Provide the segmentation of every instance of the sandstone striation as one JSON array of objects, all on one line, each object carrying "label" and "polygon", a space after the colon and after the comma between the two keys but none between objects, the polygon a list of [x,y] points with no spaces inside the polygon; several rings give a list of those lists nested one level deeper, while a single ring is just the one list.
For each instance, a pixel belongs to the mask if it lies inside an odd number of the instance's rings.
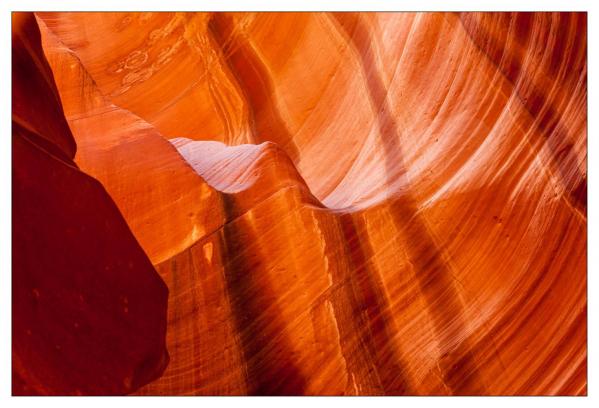
[{"label": "sandstone striation", "polygon": [[[13,245],[13,348],[15,393],[179,395],[582,395],[587,394],[586,223],[586,14],[576,13],[43,13],[16,16],[29,26],[13,25],[13,55],[23,55],[13,67]],[[83,335],[61,322],[62,307],[75,308],[78,293],[100,299],[76,315],[90,326]],[[33,329],[69,339],[60,353],[48,337],[29,340]],[[50,288],[56,305],[41,313],[35,308]],[[119,296],[126,296],[131,312],[127,321],[120,321]],[[54,375],[66,367],[79,369],[91,376]],[[104,355],[111,335],[121,356]],[[34,377],[23,374],[40,361],[47,365]],[[31,271],[45,267],[44,279]],[[35,241],[25,242],[35,229]]]}]

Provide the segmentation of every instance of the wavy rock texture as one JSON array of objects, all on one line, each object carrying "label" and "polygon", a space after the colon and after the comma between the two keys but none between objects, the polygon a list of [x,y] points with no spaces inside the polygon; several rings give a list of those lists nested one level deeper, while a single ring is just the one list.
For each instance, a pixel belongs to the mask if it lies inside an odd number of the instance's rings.
[{"label": "wavy rock texture", "polygon": [[78,148],[73,159],[79,169],[100,181],[170,290],[166,341],[171,360],[161,377],[140,388],[125,391],[145,395],[274,395],[534,395],[586,395],[586,14],[560,13],[36,13],[44,51],[61,99],[60,121],[64,116]]}]

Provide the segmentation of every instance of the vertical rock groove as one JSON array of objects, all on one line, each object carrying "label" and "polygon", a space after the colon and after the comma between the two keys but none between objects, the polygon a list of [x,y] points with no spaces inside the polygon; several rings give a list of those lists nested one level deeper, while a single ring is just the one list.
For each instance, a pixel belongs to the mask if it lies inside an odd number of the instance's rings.
[{"label": "vertical rock groove", "polygon": [[214,13],[208,23],[209,30],[222,52],[228,65],[238,80],[238,84],[245,98],[251,113],[255,142],[259,143],[265,140],[270,140],[278,144],[286,150],[292,160],[298,159],[299,155],[298,151],[284,121],[281,117],[276,105],[274,89],[267,70],[263,62],[254,50],[243,32],[239,32],[233,24],[232,20],[224,13]]},{"label": "vertical rock groove", "polygon": [[[284,330],[285,324],[278,321],[280,314],[277,310],[277,305],[268,299],[276,299],[269,292],[268,284],[264,285],[258,290],[256,271],[260,269],[259,265],[260,261],[259,248],[247,254],[246,242],[255,242],[251,232],[252,226],[245,221],[243,216],[226,224],[222,231],[222,241],[224,258],[225,274],[231,306],[245,359],[246,371],[249,395],[303,395],[305,387],[305,380],[293,361],[284,361],[276,356],[291,355]],[[228,219],[232,219],[236,213],[234,197],[223,196],[224,211]],[[271,311],[271,319],[265,321],[262,311],[267,308]],[[266,351],[272,348],[275,343],[274,350],[266,355]]]},{"label": "vertical rock groove", "polygon": [[[432,315],[438,337],[446,344],[451,344],[454,339],[464,338],[466,328],[463,315],[463,307],[452,274],[424,221],[419,214],[415,199],[412,195],[408,180],[404,180],[406,192],[400,197],[390,200],[390,211],[396,230],[404,234],[407,240],[414,239],[419,241],[409,256],[416,269],[416,274],[421,290],[428,304],[428,311]],[[373,41],[359,15],[345,14],[335,14],[334,17],[350,39],[360,58],[362,70],[373,107],[378,114],[376,119],[380,137],[384,150],[384,159],[387,170],[387,184],[391,184],[393,180],[391,175],[397,168],[404,169],[400,140],[401,136],[394,121],[387,97],[388,92],[380,76],[376,71],[372,46]],[[467,345],[459,345],[445,352],[439,362],[445,381],[455,394],[466,394],[475,395],[484,393],[477,367]]]}]

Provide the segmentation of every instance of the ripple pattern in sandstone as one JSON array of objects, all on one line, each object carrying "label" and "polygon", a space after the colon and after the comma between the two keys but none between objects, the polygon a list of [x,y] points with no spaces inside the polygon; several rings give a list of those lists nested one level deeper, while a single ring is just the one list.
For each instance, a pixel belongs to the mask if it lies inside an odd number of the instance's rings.
[{"label": "ripple pattern in sandstone", "polygon": [[[32,322],[13,325],[13,393],[23,394],[270,395],[586,395],[587,116],[586,13],[53,13],[15,14],[13,30],[13,124],[13,259],[13,320]],[[86,325],[86,335],[64,326],[60,313]],[[80,309],[70,299],[79,295],[103,299]],[[94,277],[94,286],[73,278],[78,270]],[[83,374],[58,376],[69,363]],[[104,355],[108,346],[121,353],[112,359]],[[123,307],[132,312],[126,325],[121,322]],[[35,230],[36,241],[27,246],[27,234]],[[110,333],[99,341],[94,331]],[[49,289],[59,294],[46,301]]]}]

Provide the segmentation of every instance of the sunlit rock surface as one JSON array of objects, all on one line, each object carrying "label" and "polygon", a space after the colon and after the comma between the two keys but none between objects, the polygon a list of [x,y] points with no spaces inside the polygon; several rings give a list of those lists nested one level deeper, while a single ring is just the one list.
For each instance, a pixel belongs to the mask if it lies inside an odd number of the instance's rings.
[{"label": "sunlit rock surface", "polygon": [[[586,306],[586,15],[562,13],[215,13],[36,13],[42,46],[51,74],[36,73],[33,78],[52,77],[61,103],[41,103],[49,115],[32,114],[31,127],[63,127],[44,136],[73,157],[78,169],[101,182],[133,234],[169,289],[168,318],[147,313],[143,317],[166,326],[166,346],[171,359],[163,373],[147,377],[123,391],[147,395],[546,395],[586,395]],[[66,232],[50,229],[42,219],[35,226],[46,229],[44,239],[60,240]],[[34,112],[44,97],[22,103]],[[148,291],[142,300],[155,306],[160,302]],[[27,168],[29,163],[15,155],[13,166]],[[93,239],[117,239],[100,230]],[[89,203],[89,212],[101,204]],[[12,276],[22,272],[16,264]]]}]

